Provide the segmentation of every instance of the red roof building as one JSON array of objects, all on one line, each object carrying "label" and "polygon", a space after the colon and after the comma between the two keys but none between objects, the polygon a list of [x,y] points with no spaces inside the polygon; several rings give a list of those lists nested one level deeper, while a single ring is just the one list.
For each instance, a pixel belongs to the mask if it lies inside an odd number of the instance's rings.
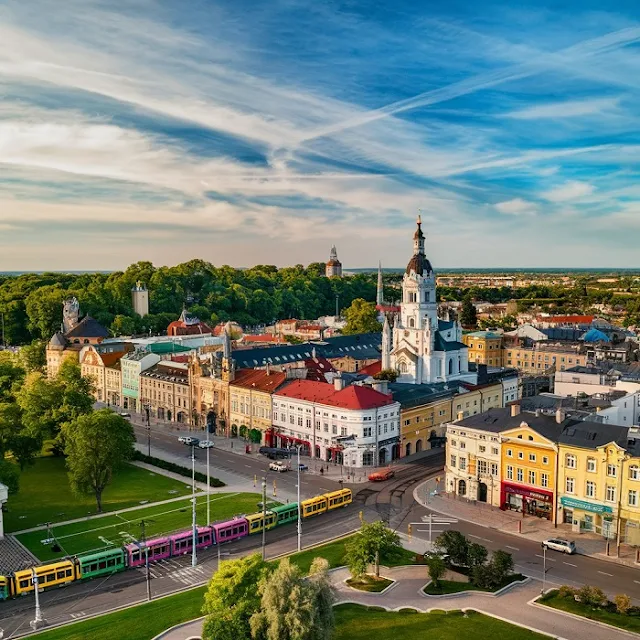
[{"label": "red roof building", "polygon": [[374,376],[379,373],[382,369],[382,361],[380,360],[370,364],[360,369],[358,373],[367,375]]},{"label": "red roof building", "polygon": [[391,394],[384,394],[365,386],[357,385],[350,385],[342,389],[337,390],[332,384],[308,380],[293,380],[273,395],[351,410],[367,410],[381,407],[394,403]]},{"label": "red roof building", "polygon": [[253,346],[289,344],[284,338],[270,334],[250,335],[246,334],[241,338],[241,343]]},{"label": "red roof building", "polygon": [[182,312],[179,319],[170,323],[167,329],[167,336],[174,336],[189,335],[212,334],[212,329],[205,323],[200,321],[197,317],[189,315],[185,308]]},{"label": "red roof building", "polygon": [[558,315],[556,316],[537,316],[536,320],[538,323],[550,325],[591,325],[596,317],[592,315]]},{"label": "red roof building", "polygon": [[286,381],[286,373],[281,371],[258,369],[240,369],[236,371],[234,380],[229,384],[232,386],[241,387],[258,391],[270,393],[275,390]]},{"label": "red roof building", "polygon": [[335,373],[336,369],[332,365],[329,360],[323,357],[312,357],[304,360],[304,366],[307,370],[307,380],[312,380],[320,382],[327,382],[326,373]]}]

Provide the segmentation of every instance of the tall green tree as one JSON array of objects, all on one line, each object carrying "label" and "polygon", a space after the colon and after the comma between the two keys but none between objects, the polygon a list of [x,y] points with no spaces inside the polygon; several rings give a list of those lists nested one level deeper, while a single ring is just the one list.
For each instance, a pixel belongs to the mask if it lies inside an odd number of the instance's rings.
[{"label": "tall green tree", "polygon": [[30,344],[26,345],[21,348],[19,354],[22,365],[27,372],[30,373],[34,371],[44,371],[46,364],[46,343],[41,340],[35,340]]},{"label": "tall green tree", "polygon": [[443,532],[436,538],[435,543],[436,548],[449,556],[450,561],[457,566],[467,566],[469,558],[469,541],[461,532],[454,530],[448,530]]},{"label": "tall green tree", "polygon": [[70,422],[65,423],[62,427],[66,458],[66,463],[71,489],[78,494],[95,496],[98,514],[102,512],[102,494],[116,472],[129,460],[133,457],[135,438],[133,428],[129,421],[108,409],[101,409],[90,414],[82,415]]},{"label": "tall green tree", "polygon": [[461,311],[460,321],[463,326],[469,328],[475,328],[477,325],[477,316],[475,307],[473,304],[471,296],[467,295],[464,299]]},{"label": "tall green tree", "polygon": [[284,558],[273,572],[262,579],[258,587],[261,600],[259,609],[251,618],[251,639],[256,640],[330,640],[333,631],[334,623],[332,611],[332,592],[327,576],[328,562],[320,560],[312,565],[312,572],[309,580],[305,579],[297,565],[291,564],[288,558]]},{"label": "tall green tree", "polygon": [[206,617],[203,627],[202,640],[234,640],[251,638],[250,618],[259,610],[261,597],[256,587],[272,568],[257,553],[240,559],[222,562],[218,570],[209,582],[202,611]]},{"label": "tall green tree", "polygon": [[399,553],[401,549],[399,536],[381,521],[371,522],[363,522],[359,533],[347,546],[346,558],[348,566],[356,568],[359,573],[353,577],[361,577],[366,571],[361,571],[363,561],[366,565],[375,564],[375,576],[379,577],[380,556],[391,558]]},{"label": "tall green tree", "polygon": [[373,302],[368,302],[361,298],[357,298],[351,304],[344,314],[347,323],[343,331],[344,335],[349,335],[361,333],[377,332],[382,330],[382,326],[377,319],[377,311]]},{"label": "tall green tree", "polygon": [[0,483],[4,484],[8,489],[9,494],[12,495],[18,492],[19,488],[19,481],[20,473],[18,465],[4,459],[0,459]]}]

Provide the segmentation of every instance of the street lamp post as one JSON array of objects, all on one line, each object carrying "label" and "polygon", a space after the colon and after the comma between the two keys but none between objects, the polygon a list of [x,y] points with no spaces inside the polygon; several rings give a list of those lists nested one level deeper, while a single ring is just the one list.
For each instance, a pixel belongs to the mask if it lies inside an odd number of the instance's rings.
[{"label": "street lamp post", "polygon": [[207,497],[206,495],[207,501],[207,518],[206,525],[209,525],[211,521],[210,516],[210,447],[207,447],[206,451],[207,461],[206,460],[207,468]]},{"label": "street lamp post", "polygon": [[262,556],[263,562],[266,558],[266,489],[267,487],[266,478],[262,477],[262,513],[263,517],[262,526]]},{"label": "street lamp post", "polygon": [[197,563],[197,556],[196,552],[197,538],[196,511],[195,470],[195,445],[192,445],[192,567],[195,567]]},{"label": "street lamp post", "polygon": [[546,549],[547,549],[546,545],[543,545],[543,584],[541,594],[544,594],[546,589],[546,571],[547,573],[546,566]]},{"label": "street lamp post", "polygon": [[42,616],[39,599],[39,585],[37,573],[35,568],[32,568],[32,582],[34,587],[35,601],[35,616],[34,620],[30,622],[30,626],[35,630],[44,625],[44,620]]},{"label": "street lamp post", "polygon": [[298,445],[297,448],[297,544],[298,552],[302,551],[302,531],[301,508],[301,498],[300,493],[301,489],[300,468],[300,453],[301,445]]}]

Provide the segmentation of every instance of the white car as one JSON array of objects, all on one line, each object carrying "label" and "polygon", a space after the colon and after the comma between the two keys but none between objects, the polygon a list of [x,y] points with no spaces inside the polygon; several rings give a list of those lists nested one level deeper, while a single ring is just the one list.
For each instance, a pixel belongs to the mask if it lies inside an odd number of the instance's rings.
[{"label": "white car", "polygon": [[288,466],[286,465],[282,462],[271,462],[269,465],[269,469],[273,471],[281,472],[285,472],[289,470]]},{"label": "white car", "polygon": [[214,441],[204,440],[200,441],[198,446],[202,449],[206,449],[214,447]]},{"label": "white car", "polygon": [[120,415],[121,417],[126,418],[131,418],[131,414],[127,412],[121,412]]},{"label": "white car", "polygon": [[576,553],[576,547],[575,542],[557,538],[547,539],[542,542],[542,547],[546,549],[550,549],[568,554],[572,554]]},{"label": "white car", "polygon": [[190,436],[179,436],[178,441],[186,445],[191,446],[198,446],[200,441],[198,440],[200,439]]}]

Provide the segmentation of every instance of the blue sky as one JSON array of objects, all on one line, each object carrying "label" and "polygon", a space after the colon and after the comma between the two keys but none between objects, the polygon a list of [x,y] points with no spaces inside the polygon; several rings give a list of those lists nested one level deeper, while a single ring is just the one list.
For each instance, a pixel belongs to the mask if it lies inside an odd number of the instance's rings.
[{"label": "blue sky", "polygon": [[640,6],[637,1],[440,2],[212,1],[89,0],[0,0],[0,270],[121,268],[140,259],[170,265],[196,257],[237,266],[265,263],[282,265],[326,259],[333,242],[345,267],[401,266],[408,260],[415,216],[421,209],[429,255],[435,268],[518,266],[637,266],[640,225]]}]

